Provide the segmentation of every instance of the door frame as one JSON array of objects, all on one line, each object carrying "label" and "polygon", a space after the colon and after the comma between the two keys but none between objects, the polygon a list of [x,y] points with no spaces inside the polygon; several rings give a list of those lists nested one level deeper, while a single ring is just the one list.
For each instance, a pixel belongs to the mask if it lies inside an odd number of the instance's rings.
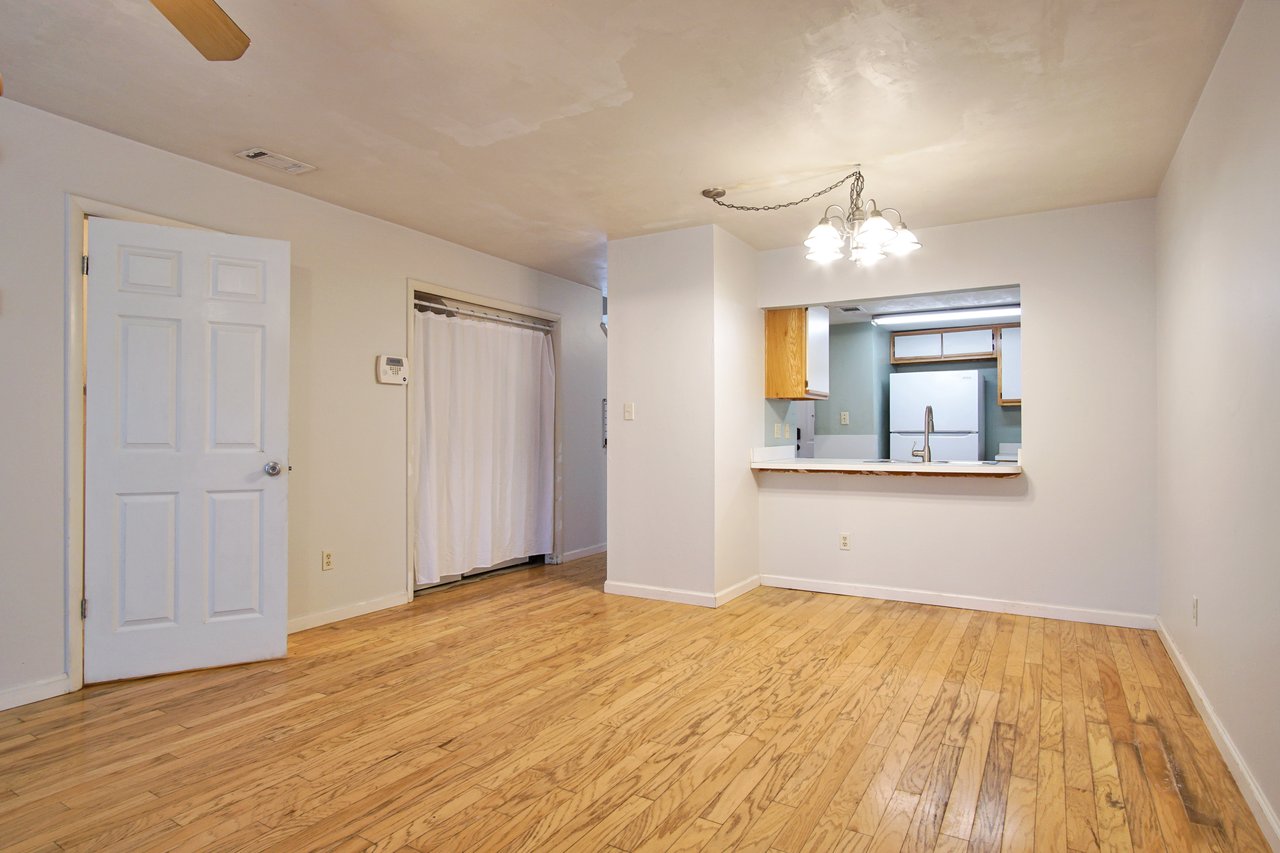
[{"label": "door frame", "polygon": [[64,333],[65,345],[64,378],[65,402],[64,431],[64,587],[66,591],[65,626],[65,669],[68,683],[66,692],[74,692],[84,687],[84,624],[80,616],[81,602],[84,598],[85,444],[88,429],[85,392],[85,346],[87,279],[82,270],[82,257],[87,253],[88,217],[93,216],[158,225],[206,230],[196,225],[68,193],[65,197],[65,248]]},{"label": "door frame", "polygon": [[553,522],[552,553],[547,555],[547,563],[560,564],[563,554],[563,506],[562,439],[563,405],[561,358],[561,318],[559,314],[443,286],[409,277],[407,281],[406,298],[406,360],[409,366],[409,382],[406,388],[406,593],[411,601],[417,587],[414,563],[417,524],[416,501],[416,442],[417,418],[412,404],[414,383],[420,380],[417,366],[413,360],[414,342],[415,291],[507,312],[521,314],[549,322],[553,349],[553,362],[556,376],[554,409]]}]

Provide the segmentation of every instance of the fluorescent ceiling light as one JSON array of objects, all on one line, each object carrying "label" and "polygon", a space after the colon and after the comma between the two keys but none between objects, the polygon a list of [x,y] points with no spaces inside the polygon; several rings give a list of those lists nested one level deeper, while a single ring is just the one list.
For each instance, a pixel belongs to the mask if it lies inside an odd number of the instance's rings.
[{"label": "fluorescent ceiling light", "polygon": [[985,320],[1021,317],[1021,306],[996,306],[987,308],[959,309],[873,316],[872,324],[889,326],[922,323],[949,322],[960,320]]}]

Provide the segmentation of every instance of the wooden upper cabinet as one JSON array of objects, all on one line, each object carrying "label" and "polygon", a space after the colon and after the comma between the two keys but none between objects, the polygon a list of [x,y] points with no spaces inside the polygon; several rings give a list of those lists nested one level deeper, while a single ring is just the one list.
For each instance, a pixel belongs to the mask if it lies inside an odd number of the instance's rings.
[{"label": "wooden upper cabinet", "polygon": [[826,307],[789,308],[765,310],[765,397],[775,399],[826,399],[829,395],[829,313]]},{"label": "wooden upper cabinet", "polygon": [[1020,406],[1022,401],[1021,376],[1021,327],[1011,326],[999,329],[998,366],[998,403],[1003,406]]}]

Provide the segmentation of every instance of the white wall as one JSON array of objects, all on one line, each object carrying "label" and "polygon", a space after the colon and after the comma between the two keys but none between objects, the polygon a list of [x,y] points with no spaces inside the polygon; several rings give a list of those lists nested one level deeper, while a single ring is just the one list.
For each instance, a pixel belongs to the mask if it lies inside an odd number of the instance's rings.
[{"label": "white wall", "polygon": [[[1207,717],[1216,718],[1220,745],[1273,844],[1280,848],[1280,727],[1276,722],[1280,699],[1280,619],[1280,541],[1274,530],[1280,501],[1280,452],[1274,435],[1280,422],[1280,248],[1274,229],[1280,221],[1280,97],[1280,3],[1246,0],[1164,181],[1158,200],[1159,534],[1162,575],[1160,617],[1166,635],[1201,690]],[[1199,624],[1191,621],[1191,597],[1199,597]]]},{"label": "white wall", "polygon": [[[714,595],[714,472],[713,227],[707,226],[613,241],[608,244],[609,298],[608,419],[608,540],[610,547],[606,590],[704,604]],[[624,404],[635,403],[635,420],[624,421]]]},{"label": "white wall", "polygon": [[757,252],[719,227],[714,229],[713,322],[715,389],[714,397],[715,531],[715,588],[719,603],[758,585],[758,487],[748,465],[751,449],[761,445],[759,414],[764,368],[763,317],[757,305]]},{"label": "white wall", "polygon": [[[921,230],[924,250],[865,271],[840,262],[824,268],[805,260],[802,248],[765,252],[760,255],[761,305],[781,306],[1012,284],[1022,285],[1026,398],[1023,417],[1026,476],[1004,480],[905,478],[773,473],[760,475],[760,563],[763,582],[889,597],[914,597],[979,607],[1009,608],[1009,601],[1036,605],[1030,612],[1149,626],[1156,609],[1154,407],[1154,204],[1140,200]],[[852,534],[852,551],[837,550],[840,532]],[[903,592],[925,591],[941,598]]]},{"label": "white wall", "polygon": [[[564,549],[571,552],[604,543],[604,454],[599,442],[599,402],[604,394],[605,339],[599,323],[600,292],[344,209],[123,139],[7,100],[0,100],[0,429],[4,444],[0,469],[0,706],[56,692],[66,675],[64,529],[64,401],[66,206],[69,193],[210,228],[291,241],[293,262],[290,431],[290,616],[311,623],[333,613],[393,600],[406,588],[406,392],[373,383],[374,354],[406,352],[406,279],[410,277],[563,314],[561,387],[564,403]],[[334,550],[339,569],[320,574],[319,550]]]},{"label": "white wall", "polygon": [[[750,449],[759,443],[759,412],[763,365],[763,322],[757,303],[756,252],[715,225],[612,241],[609,245],[610,332],[608,369],[610,437],[608,472],[609,559],[606,591],[712,606],[757,586],[756,485],[749,471]],[[624,421],[624,405],[635,403],[635,421]]]}]

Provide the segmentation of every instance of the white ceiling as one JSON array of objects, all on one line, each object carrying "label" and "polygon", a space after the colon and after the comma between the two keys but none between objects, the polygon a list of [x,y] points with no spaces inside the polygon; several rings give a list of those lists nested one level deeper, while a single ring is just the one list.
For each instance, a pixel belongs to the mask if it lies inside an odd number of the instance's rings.
[{"label": "white ceiling", "polygon": [[[253,42],[243,60],[206,63],[146,0],[0,0],[0,67],[7,97],[181,154],[293,189],[583,283],[604,283],[604,239],[717,221],[760,249],[797,244],[821,213],[822,201],[772,215],[722,211],[698,195],[704,186],[726,186],[729,201],[762,205],[805,195],[862,163],[869,195],[902,210],[912,228],[1153,195],[1237,10],[1240,0],[584,0],[419,3],[408,0],[221,0]],[[311,175],[283,176],[231,155],[259,145],[318,166]]]},{"label": "white ceiling", "polygon": [[[1021,305],[1023,290],[1017,283],[1004,287],[986,287],[964,291],[942,291],[935,293],[919,293],[913,296],[894,296],[872,300],[854,300],[829,304],[827,308],[831,313],[831,324],[869,323],[876,314],[917,314],[921,311],[944,311],[952,309],[971,309],[1001,305]],[[959,319],[955,320],[930,320],[923,323],[908,323],[895,325],[894,330],[923,329],[934,329],[983,323],[974,320]]]},{"label": "white ceiling", "polygon": [[[1019,285],[1012,285],[957,291],[948,291],[874,299],[854,300],[828,304],[831,324],[844,324],[870,322],[873,316],[880,314],[899,314],[956,309],[1017,305],[1021,302]],[[948,326],[953,325],[969,325],[972,321],[959,320],[951,322],[935,322],[895,326],[899,329]],[[858,308],[857,312],[842,310],[847,308]]]}]

